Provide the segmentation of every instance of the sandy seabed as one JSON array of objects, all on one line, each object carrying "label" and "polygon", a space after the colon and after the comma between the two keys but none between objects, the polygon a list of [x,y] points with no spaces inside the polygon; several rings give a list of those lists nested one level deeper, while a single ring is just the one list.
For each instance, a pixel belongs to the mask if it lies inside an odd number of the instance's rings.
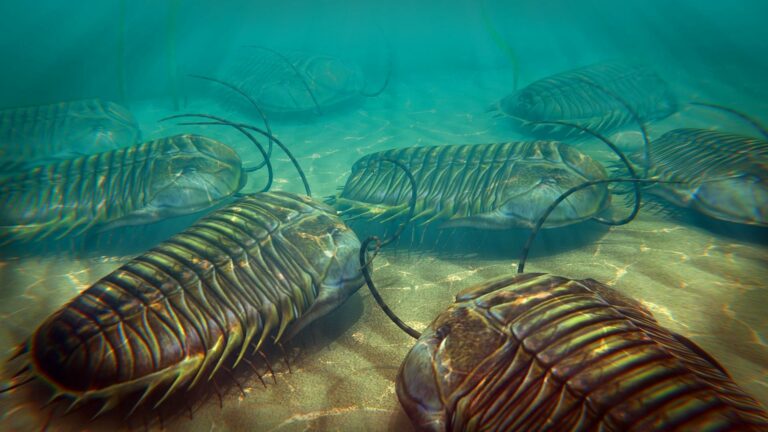
[{"label": "sandy seabed", "polygon": [[[768,406],[768,284],[768,241],[765,230],[731,235],[716,223],[707,226],[645,212],[628,226],[605,228],[589,221],[562,232],[588,233],[565,247],[548,247],[559,240],[554,235],[546,236],[525,270],[600,280],[643,302],[663,325],[694,340],[724,365],[739,385]],[[298,341],[288,347],[291,371],[280,360],[274,364],[275,380],[265,375],[266,387],[252,374],[239,378],[244,394],[234,385],[224,387],[221,408],[217,397],[204,401],[191,418],[180,416],[163,424],[165,430],[184,431],[246,430],[279,431],[336,430],[409,430],[411,425],[399,405],[394,388],[399,365],[414,342],[389,321],[364,287],[337,311],[313,324]],[[494,142],[520,139],[505,122],[484,112],[490,103],[507,93],[505,71],[400,78],[381,97],[364,101],[359,106],[306,121],[279,121],[271,125],[277,136],[290,146],[306,171],[315,197],[331,196],[344,182],[354,161],[365,153],[406,146]],[[521,237],[511,235],[508,250],[487,252],[481,242],[476,249],[447,254],[440,245],[409,250],[405,241],[395,250],[385,250],[374,263],[374,279],[393,309],[409,324],[421,330],[463,289],[490,278],[515,272]],[[132,257],[123,255],[76,258],[63,254],[6,259],[0,262],[0,353],[8,357],[45,317],[94,282]],[[235,131],[160,123],[156,120],[173,112],[166,101],[148,101],[130,106],[140,120],[145,140],[184,131],[205,134],[231,144],[241,153],[246,164],[258,163],[260,157]],[[48,417],[31,405],[17,402],[13,391],[0,397],[0,430],[39,429]],[[652,137],[676,127],[743,127],[719,113],[684,108],[680,113],[649,127]],[[727,103],[738,99],[729,89],[705,82],[681,79],[677,88],[682,100],[698,97]],[[277,152],[274,158],[276,176],[274,189],[301,192],[301,184],[287,157]],[[641,136],[630,128],[611,137],[626,148],[637,151]],[[220,112],[217,106],[206,100],[190,100],[183,112]],[[610,154],[596,143],[581,143],[582,149],[600,160],[610,159]],[[77,430],[81,427],[67,419],[51,421],[49,430]],[[260,173],[253,176],[247,188],[258,190],[264,179]],[[765,106],[749,106],[751,112],[768,112]]]}]

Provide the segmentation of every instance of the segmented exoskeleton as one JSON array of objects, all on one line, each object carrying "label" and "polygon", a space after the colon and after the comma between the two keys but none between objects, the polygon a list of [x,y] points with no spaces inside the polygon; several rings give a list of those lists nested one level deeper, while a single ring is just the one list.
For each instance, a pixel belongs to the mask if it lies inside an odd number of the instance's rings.
[{"label": "segmented exoskeleton", "polygon": [[[739,389],[721,365],[693,342],[660,326],[643,305],[592,279],[578,280],[543,274],[523,274],[489,281],[459,293],[454,304],[438,316],[423,333],[417,332],[389,311],[367,274],[366,281],[377,302],[397,325],[418,340],[407,356],[398,373],[396,389],[401,404],[418,429],[432,431],[569,431],[768,430],[768,413],[751,397]],[[595,180],[572,188],[551,204],[536,223],[539,228],[550,213],[568,197],[597,182],[646,182],[645,178]],[[517,271],[522,274],[528,244]]]},{"label": "segmented exoskeleton", "polygon": [[[301,52],[282,53],[265,47],[255,46],[245,46],[236,63],[229,66],[225,72],[228,81],[253,98],[256,104],[267,113],[278,116],[300,116],[312,113],[319,114],[339,106],[353,103],[363,98],[376,96],[382,92],[389,82],[389,70],[383,84],[377,91],[369,92],[365,89],[366,82],[362,71],[359,66],[331,56]],[[252,106],[246,106],[240,98],[226,97],[226,103],[233,108],[251,110]]]},{"label": "segmented exoskeleton", "polygon": [[415,425],[422,430],[564,431],[589,430],[625,431],[712,430],[768,430],[768,413],[752,398],[740,390],[720,365],[693,342],[663,328],[641,304],[592,279],[574,280],[545,274],[525,274],[480,284],[457,295],[455,303],[435,319],[406,357],[397,378],[397,393],[402,405]]},{"label": "segmented exoskeleton", "polygon": [[9,166],[37,164],[49,162],[53,159],[63,159],[112,150],[133,145],[140,140],[140,133],[137,122],[129,111],[116,103],[93,99],[38,106],[5,109],[0,111],[0,162]]},{"label": "segmented exoskeleton", "polygon": [[[669,116],[677,110],[676,100],[665,82],[648,68],[626,65],[619,63],[600,63],[552,75],[534,82],[498,102],[494,108],[502,114],[513,120],[516,127],[523,131],[540,137],[563,138],[580,134],[580,130],[552,124],[538,124],[542,121],[567,121],[600,132],[606,132],[636,121],[630,111],[634,111],[643,121],[659,119]],[[630,109],[623,105],[626,101]]]},{"label": "segmented exoskeleton", "polygon": [[675,129],[664,134],[653,142],[654,151],[651,160],[649,176],[662,180],[674,181],[678,183],[660,183],[647,188],[648,192],[680,207],[690,208],[716,219],[748,225],[768,226],[768,141],[741,135],[701,129]]},{"label": "segmented exoskeleton", "polygon": [[28,171],[0,178],[0,238],[4,241],[21,241],[40,240],[52,235],[60,237],[73,233],[81,233],[93,227],[106,228],[152,222],[168,217],[193,213],[210,207],[237,192],[245,184],[245,177],[238,154],[229,147],[215,140],[195,135],[177,135],[125,148],[40,166]]},{"label": "segmented exoskeleton", "polygon": [[278,192],[249,195],[205,217],[192,226],[104,277],[48,318],[21,348],[14,361],[24,362],[18,381],[38,380],[51,384],[55,398],[65,397],[74,405],[90,401],[104,401],[100,413],[126,402],[130,405],[156,407],[172,396],[206,383],[223,367],[237,365],[248,353],[249,348],[258,351],[266,344],[287,339],[313,321],[341,304],[364,283],[356,260],[360,242],[329,207],[304,196]]},{"label": "segmented exoskeleton", "polygon": [[[442,228],[467,226],[480,228],[499,229],[514,227],[532,227],[544,209],[564,191],[583,182],[607,177],[604,168],[585,154],[566,144],[551,141],[413,147],[368,154],[354,163],[352,172],[340,194],[330,198],[329,202],[346,215],[366,217],[375,220],[390,220],[406,213],[410,196],[410,184],[402,169],[380,160],[391,159],[400,162],[413,174],[417,185],[418,195],[415,219],[425,224],[440,220]],[[557,209],[545,227],[556,227],[574,223],[594,217],[608,206],[610,197],[604,184],[577,193]]]}]

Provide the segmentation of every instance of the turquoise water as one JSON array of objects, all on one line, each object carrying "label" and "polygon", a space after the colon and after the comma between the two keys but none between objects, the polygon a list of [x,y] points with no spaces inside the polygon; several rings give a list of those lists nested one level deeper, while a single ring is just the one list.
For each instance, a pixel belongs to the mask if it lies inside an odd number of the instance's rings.
[{"label": "turquoise water", "polygon": [[[4,2],[0,7],[4,67],[0,69],[0,107],[8,108],[88,98],[110,99],[131,109],[145,141],[182,133],[197,133],[222,141],[236,150],[247,167],[260,163],[261,155],[236,131],[219,127],[184,126],[158,120],[177,113],[210,113],[259,125],[254,112],[233,107],[220,89],[187,76],[194,73],[227,79],[253,44],[288,53],[297,51],[326,54],[360,66],[366,91],[380,87],[391,67],[391,81],[381,95],[299,116],[272,116],[271,128],[299,160],[317,199],[338,193],[357,159],[371,152],[422,145],[473,144],[529,139],[503,118],[496,117],[486,109],[508,94],[548,75],[603,61],[622,61],[649,66],[667,82],[682,106],[675,114],[647,125],[651,138],[678,127],[700,127],[753,135],[757,132],[725,113],[682,105],[691,100],[718,102],[768,123],[768,35],[763,22],[768,6],[760,2],[631,1],[443,2],[289,2],[278,3],[231,1],[216,3],[182,0],[163,2],[92,2],[76,4]],[[663,325],[693,339],[725,366],[739,385],[764,404],[768,404],[767,240],[766,228],[740,227],[697,215],[671,216],[645,211],[629,225],[607,228],[590,221],[542,234],[526,270],[601,280],[643,302]],[[411,427],[395,396],[394,383],[399,365],[413,342],[388,321],[364,288],[340,308],[311,327],[301,341],[288,347],[292,368],[275,361],[275,382],[267,380],[266,389],[253,374],[240,377],[244,395],[233,384],[223,388],[221,409],[216,395],[200,403],[191,419],[184,414],[162,423],[169,430],[406,430]],[[46,241],[28,253],[17,253],[21,246],[3,246],[0,299],[0,351],[8,358],[45,318],[84,289],[170,233],[183,229],[191,220],[172,220],[157,228],[133,227],[109,240],[71,247]],[[421,330],[463,289],[493,277],[514,272],[526,230],[459,233],[458,247],[444,237],[435,245],[421,243],[417,232],[375,260],[373,274],[385,297],[406,322]],[[0,429],[34,430],[49,422],[53,430],[79,430],[88,418],[52,416],[14,391],[0,396]],[[273,189],[302,193],[303,187],[288,158],[275,150]],[[639,152],[642,142],[639,132],[631,125],[613,131],[607,136],[627,152]],[[580,140],[577,147],[602,163],[616,159],[598,141]],[[244,192],[259,191],[267,176],[261,171],[250,174]],[[368,234],[366,226],[355,226],[361,238]],[[97,430],[115,425],[96,422]]]}]

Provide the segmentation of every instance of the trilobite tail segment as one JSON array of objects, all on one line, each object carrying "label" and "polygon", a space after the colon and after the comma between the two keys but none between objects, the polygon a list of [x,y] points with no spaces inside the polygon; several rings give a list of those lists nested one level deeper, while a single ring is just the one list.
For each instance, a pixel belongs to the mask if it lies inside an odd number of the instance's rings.
[{"label": "trilobite tail segment", "polygon": [[713,218],[730,222],[768,227],[768,141],[747,136],[702,129],[686,129],[670,130],[653,143],[656,149],[652,160],[651,174],[663,181],[674,183],[660,183],[649,188],[650,193],[680,207],[687,207]]},{"label": "trilobite tail segment", "polygon": [[136,121],[129,110],[115,103],[96,99],[81,100],[37,106],[19,107],[0,110],[0,162],[12,159],[17,162],[32,162],[81,154],[90,154],[132,145],[140,140],[140,132]]},{"label": "trilobite tail segment", "polygon": [[54,389],[54,397],[62,396],[71,400],[73,406],[90,401],[102,401],[101,413],[131,398],[133,409],[140,406],[156,407],[172,396],[210,380],[223,365],[235,367],[250,348],[258,352],[267,341],[278,341],[285,335],[296,331],[343,301],[363,283],[354,263],[359,241],[328,207],[304,197],[283,193],[265,193],[246,197],[204,218],[191,227],[104,277],[46,320],[31,337],[25,359],[28,376],[48,382]]},{"label": "trilobite tail segment", "polygon": [[416,426],[424,430],[562,431],[591,430],[639,431],[696,430],[767,430],[768,413],[752,398],[740,390],[718,363],[692,342],[661,327],[641,304],[594,280],[574,280],[543,274],[525,274],[492,281],[460,293],[454,303],[432,323],[409,353],[401,367],[397,382],[397,393],[402,405]]}]

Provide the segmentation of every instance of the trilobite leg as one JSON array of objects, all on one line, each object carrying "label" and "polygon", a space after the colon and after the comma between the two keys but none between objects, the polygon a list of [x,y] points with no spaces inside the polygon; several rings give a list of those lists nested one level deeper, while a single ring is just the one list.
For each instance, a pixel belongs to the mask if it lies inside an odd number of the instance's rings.
[{"label": "trilobite leg", "polygon": [[191,420],[195,419],[194,418],[194,414],[192,406],[188,402],[187,400],[183,400],[183,402],[188,414],[188,418]]},{"label": "trilobite leg", "polygon": [[275,345],[278,347],[282,354],[287,367],[289,373],[292,373],[292,371],[289,359],[286,351],[283,346],[283,344],[279,342],[275,342]]},{"label": "trilobite leg", "polygon": [[245,361],[256,375],[264,387],[265,388],[266,388],[266,384],[262,376],[259,372],[257,368],[255,366],[249,359],[245,358],[242,360]]},{"label": "trilobite leg", "polygon": [[243,387],[239,381],[237,379],[232,371],[232,370],[225,366],[221,369],[225,371],[225,372],[232,380],[236,385],[240,391],[241,395],[246,398],[246,394]]},{"label": "trilobite leg", "polygon": [[261,356],[264,361],[266,366],[273,378],[273,381],[276,385],[276,376],[274,371],[266,355],[261,351],[258,351],[259,355]]},{"label": "trilobite leg", "polygon": [[218,398],[219,402],[219,408],[222,409],[223,407],[223,399],[221,391],[215,379],[210,381],[212,382],[216,394]]}]

